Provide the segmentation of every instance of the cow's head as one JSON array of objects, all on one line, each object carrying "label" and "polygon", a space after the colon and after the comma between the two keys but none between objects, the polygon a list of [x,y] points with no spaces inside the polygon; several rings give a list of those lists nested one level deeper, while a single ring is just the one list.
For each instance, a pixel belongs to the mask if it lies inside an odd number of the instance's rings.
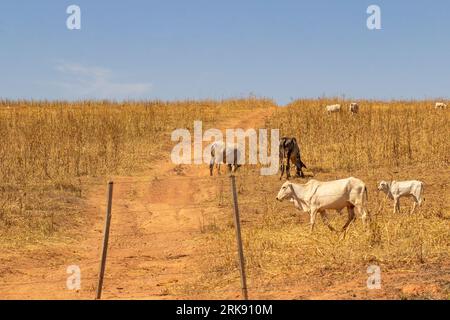
[{"label": "cow's head", "polygon": [[293,194],[292,185],[291,187],[291,182],[287,181],[282,185],[282,186],[280,189],[278,194],[276,198],[279,201],[283,201],[281,200],[292,198]]},{"label": "cow's head", "polygon": [[380,181],[378,185],[378,190],[387,193],[389,192],[390,186],[388,182],[384,181]]}]

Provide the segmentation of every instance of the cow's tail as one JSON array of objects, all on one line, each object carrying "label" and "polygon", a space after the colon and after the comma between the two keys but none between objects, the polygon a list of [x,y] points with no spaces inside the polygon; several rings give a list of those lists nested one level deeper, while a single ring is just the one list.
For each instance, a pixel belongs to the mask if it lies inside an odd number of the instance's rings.
[{"label": "cow's tail", "polygon": [[216,145],[214,143],[211,147],[210,154],[211,152],[211,157],[215,157],[215,149]]},{"label": "cow's tail", "polygon": [[304,164],[302,160],[300,160],[301,168],[303,167],[303,168],[307,169],[306,165]]},{"label": "cow's tail", "polygon": [[424,202],[425,201],[425,197],[423,196],[424,194],[424,184],[425,183],[421,182],[421,202]]},{"label": "cow's tail", "polygon": [[365,186],[364,189],[364,193],[365,201],[368,202],[368,193],[367,186]]}]

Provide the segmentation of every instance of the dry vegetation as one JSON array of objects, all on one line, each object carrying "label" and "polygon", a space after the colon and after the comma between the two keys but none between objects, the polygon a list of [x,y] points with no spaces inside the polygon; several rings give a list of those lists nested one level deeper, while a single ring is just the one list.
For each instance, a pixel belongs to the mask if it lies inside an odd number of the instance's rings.
[{"label": "dry vegetation", "polygon": [[[308,165],[307,178],[295,180],[301,184],[312,176],[321,181],[352,176],[360,178],[369,186],[369,209],[373,217],[370,229],[364,229],[359,219],[351,228],[347,238],[339,242],[339,235],[331,232],[319,220],[314,234],[310,234],[307,214],[296,211],[290,203],[277,203],[274,198],[281,184],[277,176],[261,177],[256,166],[245,166],[239,171],[237,180],[243,227],[243,235],[251,297],[304,298],[329,292],[331,297],[367,297],[366,283],[368,266],[375,263],[382,268],[384,285],[387,290],[381,296],[392,298],[411,298],[411,294],[400,291],[403,283],[416,283],[434,288],[415,292],[420,298],[449,298],[450,244],[450,193],[448,184],[450,179],[450,113],[446,110],[434,110],[432,101],[414,101],[392,102],[360,101],[361,113],[352,117],[345,111],[338,115],[326,116],[323,106],[336,100],[298,100],[285,108],[279,108],[265,123],[265,128],[279,128],[282,135],[296,135],[301,147],[303,160]],[[170,146],[170,133],[174,128],[192,127],[193,121],[199,119],[212,125],[253,108],[273,106],[273,101],[251,98],[225,101],[139,102],[118,103],[110,102],[0,102],[0,247],[11,246],[15,247],[43,241],[63,242],[79,232],[84,218],[82,213],[86,194],[93,183],[104,182],[111,175],[136,175],[148,168],[154,159],[167,159]],[[198,263],[202,276],[177,286],[174,290],[189,294],[197,291],[234,290],[239,287],[229,188],[226,179],[213,179],[211,183],[223,184],[216,198],[207,203],[219,208],[201,222],[201,235],[192,239],[200,253]],[[403,214],[392,214],[392,204],[376,191],[376,182],[381,179],[419,179],[425,182],[425,204],[413,216],[405,213],[411,204],[408,200],[402,202]],[[336,226],[343,226],[346,216],[331,213],[331,223]],[[339,101],[345,107],[349,101]]]},{"label": "dry vegetation", "polygon": [[[365,181],[369,189],[369,207],[372,217],[370,229],[363,228],[361,221],[357,220],[346,239],[339,241],[339,234],[330,232],[320,220],[314,234],[310,234],[307,214],[296,210],[290,202],[276,203],[275,198],[281,184],[277,177],[259,177],[257,168],[246,167],[239,174],[239,198],[241,207],[250,292],[253,298],[262,297],[323,297],[327,291],[331,297],[367,297],[366,281],[367,277],[366,268],[372,264],[380,265],[385,278],[383,296],[393,298],[449,298],[450,290],[450,206],[449,173],[450,155],[450,116],[447,111],[435,110],[431,101],[415,102],[387,102],[362,101],[360,114],[352,118],[347,112],[327,117],[322,107],[333,102],[325,100],[300,101],[282,108],[266,121],[266,127],[281,128],[281,135],[296,136],[301,146],[303,160],[308,166],[307,175],[321,181],[354,176]],[[210,244],[207,249],[218,253],[204,263],[205,278],[197,282],[198,288],[239,288],[234,240],[234,229],[230,215],[215,219],[211,224],[211,232],[205,233],[205,241]],[[425,205],[413,215],[407,214],[412,204],[408,199],[402,201],[402,214],[392,214],[392,203],[376,191],[377,181],[382,179],[419,179],[425,182]],[[330,211],[332,225],[342,226],[346,219],[346,211],[342,216]],[[404,284],[420,285],[420,289],[412,293],[400,290]],[[224,189],[219,198],[227,198],[231,195]],[[308,179],[297,179],[296,183],[305,183]],[[217,224],[221,220],[228,223]]]},{"label": "dry vegetation", "polygon": [[[222,120],[228,116],[231,110],[237,112],[273,104],[270,100],[249,98],[219,101],[183,101],[166,103],[160,101],[119,103],[108,101],[82,101],[73,103],[36,101],[0,101],[0,246],[12,246],[28,244],[40,240],[48,240],[56,235],[55,231],[70,231],[78,227],[82,219],[82,198],[93,181],[105,181],[108,176],[119,174],[136,174],[150,166],[153,159],[165,157],[170,146],[170,132],[177,128],[192,128],[194,120],[200,119],[205,123],[213,125],[218,119]],[[62,232],[60,236],[68,236]]]},{"label": "dry vegetation", "polygon": [[334,102],[325,100],[305,101],[301,100],[291,104],[286,110],[282,110],[271,119],[270,126],[280,129],[283,134],[296,136],[301,144],[302,150],[309,164],[320,170],[344,170],[365,169],[383,167],[398,167],[408,165],[418,166],[424,164],[442,167],[448,167],[450,159],[450,145],[449,141],[450,128],[448,112],[433,109],[433,101],[413,102],[393,102],[389,103],[373,101],[360,101],[362,110],[358,116],[350,117],[346,109],[350,102],[345,100],[341,102],[344,109],[340,114],[326,115],[323,106]]}]

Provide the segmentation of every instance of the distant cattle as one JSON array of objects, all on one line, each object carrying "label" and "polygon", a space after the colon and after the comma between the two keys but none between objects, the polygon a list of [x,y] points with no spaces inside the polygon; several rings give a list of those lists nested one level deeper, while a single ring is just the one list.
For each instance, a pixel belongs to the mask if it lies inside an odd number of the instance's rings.
[{"label": "distant cattle", "polygon": [[416,207],[421,205],[423,200],[423,192],[424,186],[423,182],[415,180],[410,181],[395,181],[389,182],[385,181],[381,181],[378,186],[378,190],[385,193],[389,199],[394,200],[394,213],[400,212],[400,203],[399,199],[402,197],[411,197],[414,201],[412,209],[410,213],[413,213]]},{"label": "distant cattle", "polygon": [[359,111],[359,105],[356,103],[351,103],[349,106],[349,112],[353,115],[358,113]]},{"label": "distant cattle", "polygon": [[445,103],[441,102],[436,102],[435,107],[437,109],[443,109],[447,108],[447,105]]},{"label": "distant cattle", "polygon": [[220,166],[222,163],[227,165],[230,172],[234,172],[241,166],[238,163],[241,154],[239,148],[236,144],[227,144],[217,141],[219,142],[214,142],[211,148],[210,172],[210,176],[214,176],[213,175],[214,164],[217,168],[218,174],[220,174]]},{"label": "distant cattle", "polygon": [[281,180],[286,169],[286,178],[289,179],[290,177],[290,164],[291,162],[295,165],[296,169],[296,176],[304,177],[304,172],[303,174],[302,168],[306,168],[306,165],[302,162],[300,150],[299,146],[295,137],[284,137],[280,139],[279,150],[279,157],[281,174],[280,179]]},{"label": "distant cattle", "polygon": [[323,221],[331,230],[335,230],[329,223],[325,210],[340,210],[346,207],[348,211],[348,219],[346,223],[343,227],[343,231],[347,230],[349,226],[356,218],[354,208],[360,215],[365,223],[369,217],[369,213],[365,207],[368,199],[366,185],[359,179],[351,177],[346,179],[323,182],[312,179],[305,184],[296,184],[289,182],[285,182],[280,189],[276,199],[282,201],[286,199],[291,201],[297,209],[308,212],[310,216],[310,222],[311,232],[313,231],[317,212],[321,215]]},{"label": "distant cattle", "polygon": [[326,111],[328,114],[335,113],[339,113],[341,110],[341,105],[339,104],[333,104],[335,105],[330,105],[326,106]]}]

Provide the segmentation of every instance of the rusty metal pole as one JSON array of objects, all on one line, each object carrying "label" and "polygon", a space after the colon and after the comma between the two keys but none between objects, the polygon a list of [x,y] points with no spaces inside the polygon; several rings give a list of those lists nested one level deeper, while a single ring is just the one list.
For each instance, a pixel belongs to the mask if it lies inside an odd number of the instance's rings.
[{"label": "rusty metal pole", "polygon": [[248,292],[247,287],[245,267],[245,263],[242,243],[241,232],[239,212],[237,196],[236,187],[235,176],[231,174],[231,185],[233,198],[234,216],[234,220],[236,235],[236,240],[238,252],[239,264],[241,280],[242,295],[244,300],[248,300]]},{"label": "rusty metal pole", "polygon": [[103,238],[102,253],[100,264],[99,271],[98,283],[96,293],[96,300],[101,299],[102,289],[106,263],[108,245],[110,225],[111,219],[112,201],[113,189],[113,181],[108,182],[107,201],[106,218],[105,222]]}]

